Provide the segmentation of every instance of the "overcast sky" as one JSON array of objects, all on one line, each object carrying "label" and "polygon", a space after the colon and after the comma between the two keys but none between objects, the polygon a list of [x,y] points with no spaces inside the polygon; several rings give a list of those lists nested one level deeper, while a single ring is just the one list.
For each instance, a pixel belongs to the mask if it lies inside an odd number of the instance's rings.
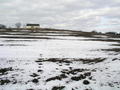
[{"label": "overcast sky", "polygon": [[119,31],[120,33],[120,0],[0,0],[0,23],[2,24],[13,25],[17,22],[20,22],[24,24],[27,23],[37,23],[41,24],[41,27],[60,28],[66,29],[81,30],[92,31],[90,30],[109,31]]}]

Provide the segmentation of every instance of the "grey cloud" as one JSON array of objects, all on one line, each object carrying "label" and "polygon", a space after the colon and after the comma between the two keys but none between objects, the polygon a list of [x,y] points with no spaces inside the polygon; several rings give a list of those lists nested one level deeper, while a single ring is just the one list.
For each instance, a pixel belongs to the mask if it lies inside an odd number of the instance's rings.
[{"label": "grey cloud", "polygon": [[[68,29],[87,30],[100,29],[97,27],[101,27],[103,29],[107,29],[102,27],[103,24],[110,25],[115,28],[114,24],[115,25],[116,25],[120,24],[120,12],[119,14],[120,6],[120,1],[118,0],[1,0],[0,3],[0,12],[1,10],[0,17],[0,21],[5,24],[13,24],[17,22],[27,23],[31,22],[36,23],[40,23],[42,27],[43,26],[55,28],[59,28]],[[119,29],[117,25],[116,27],[117,31]],[[109,26],[108,27],[109,29]]]}]

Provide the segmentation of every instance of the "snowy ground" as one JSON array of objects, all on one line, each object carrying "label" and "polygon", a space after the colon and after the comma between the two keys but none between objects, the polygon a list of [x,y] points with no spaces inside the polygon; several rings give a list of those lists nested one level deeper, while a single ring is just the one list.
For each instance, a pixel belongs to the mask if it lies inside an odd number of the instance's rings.
[{"label": "snowy ground", "polygon": [[118,38],[116,42],[114,38],[113,41],[108,41],[96,40],[96,38],[75,37],[69,36],[46,36],[50,39],[27,39],[18,38],[20,39],[10,38],[0,38],[0,90],[120,90],[120,42],[118,42]]}]

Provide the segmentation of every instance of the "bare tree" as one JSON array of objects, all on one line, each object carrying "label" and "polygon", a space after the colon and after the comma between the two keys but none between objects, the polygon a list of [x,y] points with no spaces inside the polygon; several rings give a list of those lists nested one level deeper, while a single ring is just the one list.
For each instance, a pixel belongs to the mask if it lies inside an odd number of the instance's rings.
[{"label": "bare tree", "polygon": [[7,27],[5,25],[1,24],[0,25],[0,29],[5,29]]},{"label": "bare tree", "polygon": [[20,28],[21,27],[21,23],[19,22],[15,24],[16,28]]}]

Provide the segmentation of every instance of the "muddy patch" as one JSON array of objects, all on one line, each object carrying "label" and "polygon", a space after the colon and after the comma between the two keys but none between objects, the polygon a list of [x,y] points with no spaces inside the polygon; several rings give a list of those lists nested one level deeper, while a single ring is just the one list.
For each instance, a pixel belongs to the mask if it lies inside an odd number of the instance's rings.
[{"label": "muddy patch", "polygon": [[35,90],[33,89],[26,89],[29,90]]},{"label": "muddy patch", "polygon": [[114,48],[110,49],[100,49],[103,51],[108,51],[120,53],[120,48]]},{"label": "muddy patch", "polygon": [[120,43],[116,44],[111,44],[111,46],[120,46]]},{"label": "muddy patch", "polygon": [[105,58],[95,58],[93,59],[74,59],[74,61],[79,61],[83,63],[84,64],[94,64],[102,62],[107,59]]},{"label": "muddy patch", "polygon": [[0,71],[0,75],[4,75],[8,74],[8,71],[13,71],[13,68],[11,67],[7,68],[1,68]]},{"label": "muddy patch", "polygon": [[46,59],[42,58],[36,61],[37,62],[49,62],[62,63],[71,63],[71,61],[69,61],[65,58],[60,59],[62,58],[52,58]]},{"label": "muddy patch", "polygon": [[81,74],[79,76],[75,76],[71,77],[71,80],[76,81],[78,81],[86,78],[86,76]]},{"label": "muddy patch", "polygon": [[85,85],[87,85],[91,83],[87,80],[84,80],[83,83]]},{"label": "muddy patch", "polygon": [[34,83],[38,83],[39,81],[39,79],[33,79],[32,82]]},{"label": "muddy patch", "polygon": [[28,45],[22,44],[0,44],[0,46],[26,46]]},{"label": "muddy patch", "polygon": [[120,82],[109,82],[105,83],[102,83],[101,85],[102,87],[105,86],[113,87],[120,88]]},{"label": "muddy patch", "polygon": [[12,82],[8,79],[1,79],[0,81],[0,85],[4,85],[9,83]]},{"label": "muddy patch", "polygon": [[33,74],[29,76],[33,77],[38,77],[39,75],[35,73],[34,72]]},{"label": "muddy patch", "polygon": [[74,75],[80,72],[88,71],[88,69],[73,69],[67,70],[69,69],[64,69],[60,72],[67,74],[73,74]]},{"label": "muddy patch", "polygon": [[17,80],[12,78],[9,78],[9,80],[6,76],[6,78],[0,78],[0,85],[6,85],[12,83],[12,84],[16,84],[17,82]]},{"label": "muddy patch", "polygon": [[[107,59],[105,58],[101,58],[87,59],[83,59],[69,58],[61,58],[63,59],[59,58],[51,58],[49,59],[41,58],[38,60],[35,61],[40,64],[41,65],[42,65],[43,62],[50,62],[57,63],[58,64],[63,63],[67,65],[69,65],[74,62],[82,62],[84,64],[93,64],[97,63],[102,62]],[[41,62],[42,63],[40,63],[40,62]]]},{"label": "muddy patch", "polygon": [[51,89],[54,90],[62,90],[66,87],[64,86],[55,86]]},{"label": "muddy patch", "polygon": [[46,82],[52,81],[55,80],[61,80],[65,78],[66,78],[68,77],[64,74],[61,74],[61,75],[53,77],[47,79]]}]

